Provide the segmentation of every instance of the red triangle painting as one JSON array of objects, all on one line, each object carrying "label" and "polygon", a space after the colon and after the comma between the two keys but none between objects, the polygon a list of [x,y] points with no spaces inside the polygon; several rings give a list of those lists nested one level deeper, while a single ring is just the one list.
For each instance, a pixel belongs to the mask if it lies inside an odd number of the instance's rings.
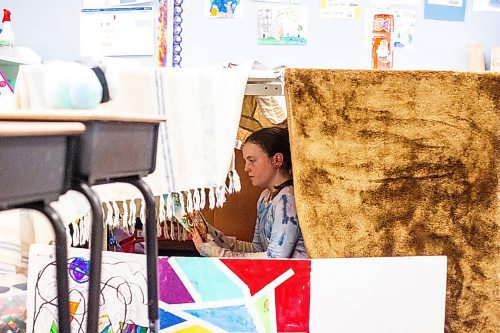
[{"label": "red triangle painting", "polygon": [[236,259],[220,259],[223,263],[243,281],[249,287],[251,295],[253,295],[291,268],[294,274],[275,289],[277,330],[280,332],[309,332],[310,289],[310,279],[311,265],[310,260],[282,260],[278,259],[260,260]]}]

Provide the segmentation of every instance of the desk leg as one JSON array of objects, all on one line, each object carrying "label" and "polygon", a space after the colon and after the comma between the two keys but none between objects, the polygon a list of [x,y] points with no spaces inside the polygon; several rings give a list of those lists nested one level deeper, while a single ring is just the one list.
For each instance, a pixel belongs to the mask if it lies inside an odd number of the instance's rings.
[{"label": "desk leg", "polygon": [[157,236],[156,217],[154,196],[148,185],[142,179],[129,179],[124,181],[139,189],[143,196],[146,204],[146,219],[145,223],[146,235],[146,244],[148,291],[148,300],[149,332],[154,333],[159,332],[159,324],[158,319],[159,315],[158,310],[158,287],[157,264],[157,256],[158,252],[157,247]]},{"label": "desk leg", "polygon": [[92,214],[92,220],[90,246],[90,271],[87,313],[87,333],[97,333],[98,331],[99,306],[101,286],[102,247],[103,241],[103,216],[101,204],[98,197],[87,184],[83,183],[75,184],[74,189],[84,195],[90,203]]},{"label": "desk leg", "polygon": [[56,249],[56,267],[58,310],[58,318],[59,332],[70,332],[69,292],[68,271],[67,266],[68,258],[66,234],[65,226],[54,209],[47,205],[33,205],[28,207],[39,211],[45,215],[49,220],[55,233]]}]

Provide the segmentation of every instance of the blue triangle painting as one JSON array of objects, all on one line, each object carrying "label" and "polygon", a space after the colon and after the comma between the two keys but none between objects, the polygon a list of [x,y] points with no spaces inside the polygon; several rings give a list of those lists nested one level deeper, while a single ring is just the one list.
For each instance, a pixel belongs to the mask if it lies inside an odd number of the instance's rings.
[{"label": "blue triangle painting", "polygon": [[228,332],[256,332],[256,328],[251,315],[245,305],[238,305],[236,306],[232,306],[212,308],[185,310],[184,311]]},{"label": "blue triangle painting", "polygon": [[160,308],[159,310],[160,328],[161,329],[163,329],[180,323],[185,321],[186,320],[175,315]]}]

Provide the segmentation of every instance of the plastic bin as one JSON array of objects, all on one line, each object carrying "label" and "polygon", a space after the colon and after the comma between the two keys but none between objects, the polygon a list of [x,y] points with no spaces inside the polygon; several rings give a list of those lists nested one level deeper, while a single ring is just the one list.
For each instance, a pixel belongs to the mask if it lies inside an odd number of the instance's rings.
[{"label": "plastic bin", "polygon": [[146,176],[154,171],[156,162],[156,151],[159,127],[159,123],[133,122],[109,121],[85,121],[86,130],[79,140],[77,147],[77,160],[75,168],[76,174],[91,184],[105,183],[114,179],[131,176],[137,176],[142,177]]},{"label": "plastic bin", "polygon": [[64,193],[69,189],[70,183],[71,162],[67,155],[68,148],[71,139],[67,136],[58,136],[0,137],[0,210],[19,204],[41,201],[48,202],[57,200],[58,196]]}]

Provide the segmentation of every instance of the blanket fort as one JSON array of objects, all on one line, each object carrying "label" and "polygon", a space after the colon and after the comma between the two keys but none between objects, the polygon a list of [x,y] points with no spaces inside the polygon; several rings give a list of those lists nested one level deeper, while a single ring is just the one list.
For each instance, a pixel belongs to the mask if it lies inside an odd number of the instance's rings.
[{"label": "blanket fort", "polygon": [[446,332],[499,332],[500,236],[499,182],[500,130],[500,73],[478,73],[430,71],[322,70],[318,69],[288,69],[285,74],[285,86],[288,110],[296,205],[307,251],[312,258],[337,257],[364,257],[442,255],[448,256],[448,277],[446,315]]}]

